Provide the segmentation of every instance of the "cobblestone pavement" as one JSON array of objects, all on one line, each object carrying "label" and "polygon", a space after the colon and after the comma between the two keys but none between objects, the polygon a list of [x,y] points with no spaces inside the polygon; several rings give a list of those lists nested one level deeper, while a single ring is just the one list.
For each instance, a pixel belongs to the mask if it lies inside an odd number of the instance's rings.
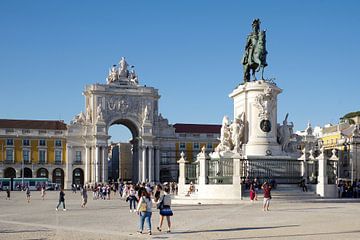
[{"label": "cobblestone pavement", "polygon": [[261,211],[261,201],[251,203],[245,200],[239,204],[225,205],[174,205],[173,229],[171,233],[159,232],[155,229],[159,220],[158,211],[154,209],[152,220],[153,235],[137,234],[138,216],[134,213],[130,213],[126,202],[118,198],[110,200],[93,200],[89,198],[88,206],[85,210],[80,207],[81,198],[79,193],[66,192],[66,206],[69,211],[55,211],[59,192],[47,192],[46,199],[41,201],[40,192],[32,192],[32,198],[30,203],[25,202],[25,192],[12,192],[12,200],[5,200],[6,192],[0,192],[0,240],[26,239],[30,240],[61,239],[192,239],[198,240],[203,239],[316,239],[360,239],[360,202],[347,200],[343,201],[324,201],[318,200],[302,202],[298,201],[272,200],[270,212]]}]

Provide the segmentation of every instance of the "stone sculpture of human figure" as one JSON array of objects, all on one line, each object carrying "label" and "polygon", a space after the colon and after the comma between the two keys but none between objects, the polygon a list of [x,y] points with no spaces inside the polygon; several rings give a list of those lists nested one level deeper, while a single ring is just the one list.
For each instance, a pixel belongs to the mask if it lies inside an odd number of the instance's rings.
[{"label": "stone sculpture of human figure", "polygon": [[232,143],[234,147],[233,151],[237,153],[240,153],[241,151],[241,147],[243,143],[244,131],[244,123],[243,119],[244,113],[243,113],[236,117],[234,121],[231,125],[231,131]]},{"label": "stone sculpture of human figure", "polygon": [[103,117],[101,104],[99,104],[97,108],[97,119],[99,120],[103,120]]},{"label": "stone sculpture of human figure", "polygon": [[136,85],[138,84],[138,78],[134,69],[132,69],[129,74],[129,78],[131,82],[132,83]]},{"label": "stone sculpture of human figure", "polygon": [[206,148],[204,144],[201,149],[201,153],[205,154],[206,150]]},{"label": "stone sculpture of human figure", "polygon": [[278,135],[279,133],[278,139],[279,137],[279,142],[281,145],[282,151],[286,151],[290,142],[290,138],[292,133],[293,125],[292,121],[290,125],[289,125],[287,121],[288,116],[288,112],[283,122],[283,125],[280,126],[278,130]]},{"label": "stone sculpture of human figure", "polygon": [[89,104],[86,109],[86,121],[90,121],[91,123],[91,108]]},{"label": "stone sculpture of human figure", "polygon": [[126,77],[127,77],[128,73],[127,67],[129,66],[125,59],[125,57],[122,57],[119,63],[119,76]]},{"label": "stone sculpture of human figure", "polygon": [[227,151],[231,149],[231,133],[229,125],[229,120],[227,116],[224,116],[223,118],[221,130],[220,140],[220,144],[216,147],[215,151],[219,152],[220,151]]}]

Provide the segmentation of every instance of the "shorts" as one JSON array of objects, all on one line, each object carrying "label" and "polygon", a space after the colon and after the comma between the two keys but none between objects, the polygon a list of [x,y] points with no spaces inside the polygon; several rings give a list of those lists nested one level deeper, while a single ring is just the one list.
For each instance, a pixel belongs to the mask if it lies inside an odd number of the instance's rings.
[{"label": "shorts", "polygon": [[270,204],[270,202],[271,198],[264,198],[263,201],[264,206],[266,204]]}]

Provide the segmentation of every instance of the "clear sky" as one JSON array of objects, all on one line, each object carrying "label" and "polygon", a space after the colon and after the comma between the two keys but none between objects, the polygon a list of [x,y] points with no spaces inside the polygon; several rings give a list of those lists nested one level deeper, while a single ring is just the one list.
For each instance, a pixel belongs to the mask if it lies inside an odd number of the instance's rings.
[{"label": "clear sky", "polygon": [[225,0],[135,1],[23,1],[0,1],[0,118],[15,119],[61,119],[68,123],[78,113],[85,110],[82,92],[86,84],[104,83],[110,65],[118,63],[121,56],[125,56],[130,65],[135,65],[141,84],[158,88],[161,96],[159,110],[171,123],[197,123],[220,124],[223,116],[233,114],[233,104],[228,95],[242,80],[242,67],[240,63],[247,34],[251,33],[251,23],[254,18],[261,18],[261,28],[267,30],[268,66],[265,70],[265,78],[272,78],[283,91],[278,100],[278,122],[282,120],[289,111],[289,121],[293,121],[296,130],[304,129],[309,120],[314,125],[322,126],[327,123],[337,123],[339,118],[348,112],[360,110],[359,80],[360,32],[360,1],[255,1]]}]

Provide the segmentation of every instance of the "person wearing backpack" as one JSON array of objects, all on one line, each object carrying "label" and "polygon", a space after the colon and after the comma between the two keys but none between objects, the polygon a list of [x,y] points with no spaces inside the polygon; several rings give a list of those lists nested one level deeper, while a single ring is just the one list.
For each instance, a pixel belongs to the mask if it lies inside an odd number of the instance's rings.
[{"label": "person wearing backpack", "polygon": [[144,226],[144,222],[146,221],[148,229],[148,234],[152,236],[151,227],[152,205],[152,202],[150,194],[144,189],[140,189],[139,192],[139,201],[136,210],[139,216],[139,233],[142,234]]}]

